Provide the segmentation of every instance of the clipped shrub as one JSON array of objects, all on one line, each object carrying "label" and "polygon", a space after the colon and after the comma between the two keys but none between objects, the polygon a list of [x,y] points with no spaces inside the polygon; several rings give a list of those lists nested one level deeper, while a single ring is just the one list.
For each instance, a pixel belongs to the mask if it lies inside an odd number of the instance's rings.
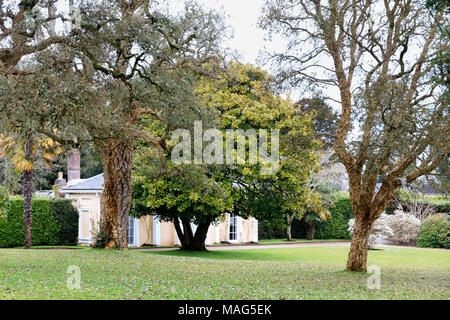
[{"label": "clipped shrub", "polygon": [[74,206],[72,200],[64,199],[56,199],[50,202],[50,212],[56,220],[59,226],[59,230],[57,240],[57,245],[63,245],[67,246],[76,245],[78,241],[78,227],[79,215],[77,210]]},{"label": "clipped shrub", "polygon": [[348,224],[349,220],[353,218],[353,212],[351,206],[350,200],[348,195],[344,194],[339,194],[333,206],[329,210],[331,214],[331,218],[324,221],[318,222],[316,227],[315,238],[320,239],[351,239],[351,235],[348,229]]},{"label": "clipped shrub", "polygon": [[[258,224],[258,238],[261,239],[273,239],[286,238],[286,228],[266,221],[259,221]],[[294,223],[299,220],[294,220],[293,224],[294,226]],[[292,234],[292,237],[295,238],[294,234]]]},{"label": "clipped shrub", "polygon": [[[55,200],[43,198],[34,198],[32,201],[32,246],[47,245],[67,245],[76,244],[77,240],[78,226],[78,215],[70,200]],[[0,216],[0,247],[14,247],[23,246],[25,237],[23,211],[23,199],[19,197],[14,197],[9,199],[9,204],[5,214]]]},{"label": "clipped shrub", "polygon": [[448,202],[440,203],[435,205],[436,207],[437,212],[440,213],[450,214],[450,201],[446,201]]},{"label": "clipped shrub", "polygon": [[[423,220],[422,217],[418,216],[417,213],[410,211],[415,211],[418,209],[426,209],[430,211],[430,214],[439,213],[443,213],[450,214],[450,197],[445,195],[425,195],[418,193],[416,193],[402,189],[399,189],[396,194],[395,198],[388,206],[386,210],[386,214],[393,214],[397,208],[399,204],[402,206],[403,211],[407,212],[416,216],[419,220]],[[425,218],[429,215],[425,215],[424,219]]]},{"label": "clipped shrub", "polygon": [[417,246],[421,247],[438,248],[445,248],[450,249],[450,227],[448,218],[443,214],[438,214],[427,218],[423,221],[418,235],[417,242]]},{"label": "clipped shrub", "polygon": [[[329,210],[332,217],[324,221],[318,221],[316,225],[315,234],[315,239],[351,239],[351,236],[348,230],[348,221],[353,218],[353,214],[349,197],[347,193],[339,193],[335,195],[335,201],[333,205]],[[281,227],[272,223],[259,221],[259,225],[258,229],[259,235],[259,239],[286,238],[286,227]],[[304,219],[301,220],[295,219],[292,224],[291,234],[294,239],[306,238],[306,228]]]}]

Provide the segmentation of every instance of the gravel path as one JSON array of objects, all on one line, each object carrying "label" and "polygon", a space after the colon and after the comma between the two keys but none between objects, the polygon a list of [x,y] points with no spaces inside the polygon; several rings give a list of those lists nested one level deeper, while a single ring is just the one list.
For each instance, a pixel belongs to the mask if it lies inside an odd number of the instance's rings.
[{"label": "gravel path", "polygon": [[302,242],[295,243],[277,244],[260,244],[246,245],[248,244],[240,245],[234,245],[214,246],[210,246],[206,248],[213,250],[237,250],[244,249],[242,250],[253,249],[258,249],[281,248],[304,247],[329,246],[349,246],[351,242],[337,241],[331,241],[329,242],[314,242],[310,243]]},{"label": "gravel path", "polygon": [[[223,245],[207,246],[208,250],[237,250],[258,249],[281,248],[304,247],[329,246],[349,246],[351,242],[341,241],[331,241],[327,242],[300,242],[296,243],[276,244],[254,244],[232,245]],[[171,248],[155,248],[135,249],[132,251],[167,251],[178,250],[178,247],[173,247]]]}]

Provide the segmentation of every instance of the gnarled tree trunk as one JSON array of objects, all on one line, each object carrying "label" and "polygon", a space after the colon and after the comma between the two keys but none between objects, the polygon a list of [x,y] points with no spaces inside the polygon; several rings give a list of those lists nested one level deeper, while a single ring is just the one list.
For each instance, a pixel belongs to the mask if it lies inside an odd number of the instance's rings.
[{"label": "gnarled tree trunk", "polygon": [[360,215],[356,215],[351,245],[348,257],[347,266],[347,271],[367,271],[367,260],[368,240],[370,232],[373,222],[368,221],[364,216]]},{"label": "gnarled tree trunk", "polygon": [[131,175],[132,167],[132,143],[123,140],[113,139],[108,139],[110,140],[97,142],[96,144],[99,150],[103,165],[104,183],[104,187],[102,195],[102,206],[101,227],[103,232],[107,238],[105,249],[117,248],[123,250],[127,250],[128,246],[128,236],[129,212],[131,207],[132,193]]},{"label": "gnarled tree trunk", "polygon": [[350,179],[350,196],[355,219],[352,241],[347,263],[347,271],[367,271],[367,254],[370,231],[374,223],[384,211],[395,196],[395,192],[401,185],[400,179],[386,179],[382,184],[378,192],[375,192],[375,181],[360,188],[360,186],[357,182]]},{"label": "gnarled tree trunk", "polygon": [[174,223],[176,231],[181,243],[181,250],[192,251],[207,251],[205,243],[209,227],[211,223],[209,222],[200,223],[197,227],[195,234],[192,231],[190,221],[183,219],[181,219],[183,229],[178,220],[175,220]]}]

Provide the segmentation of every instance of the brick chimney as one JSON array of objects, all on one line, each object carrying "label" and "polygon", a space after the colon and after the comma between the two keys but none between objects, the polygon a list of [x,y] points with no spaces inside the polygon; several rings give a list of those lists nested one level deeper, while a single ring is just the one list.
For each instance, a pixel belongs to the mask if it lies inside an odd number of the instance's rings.
[{"label": "brick chimney", "polygon": [[72,149],[73,150],[69,151],[68,158],[68,182],[75,179],[80,179],[81,175],[80,158],[81,154],[78,150]]}]

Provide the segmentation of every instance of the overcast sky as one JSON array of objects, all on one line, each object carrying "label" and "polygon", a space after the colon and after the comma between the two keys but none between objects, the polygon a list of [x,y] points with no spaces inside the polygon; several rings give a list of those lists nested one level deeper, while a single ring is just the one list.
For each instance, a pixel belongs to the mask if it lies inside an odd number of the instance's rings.
[{"label": "overcast sky", "polygon": [[[233,39],[230,39],[228,46],[232,49],[237,51],[240,55],[241,61],[255,64],[261,50],[273,48],[283,44],[275,39],[271,44],[264,40],[265,32],[257,27],[257,23],[265,0],[197,0],[197,2],[202,4],[208,8],[212,8],[223,11],[226,16],[226,21],[227,25],[231,26],[233,30]],[[175,0],[180,4],[184,3],[184,0]]]}]

